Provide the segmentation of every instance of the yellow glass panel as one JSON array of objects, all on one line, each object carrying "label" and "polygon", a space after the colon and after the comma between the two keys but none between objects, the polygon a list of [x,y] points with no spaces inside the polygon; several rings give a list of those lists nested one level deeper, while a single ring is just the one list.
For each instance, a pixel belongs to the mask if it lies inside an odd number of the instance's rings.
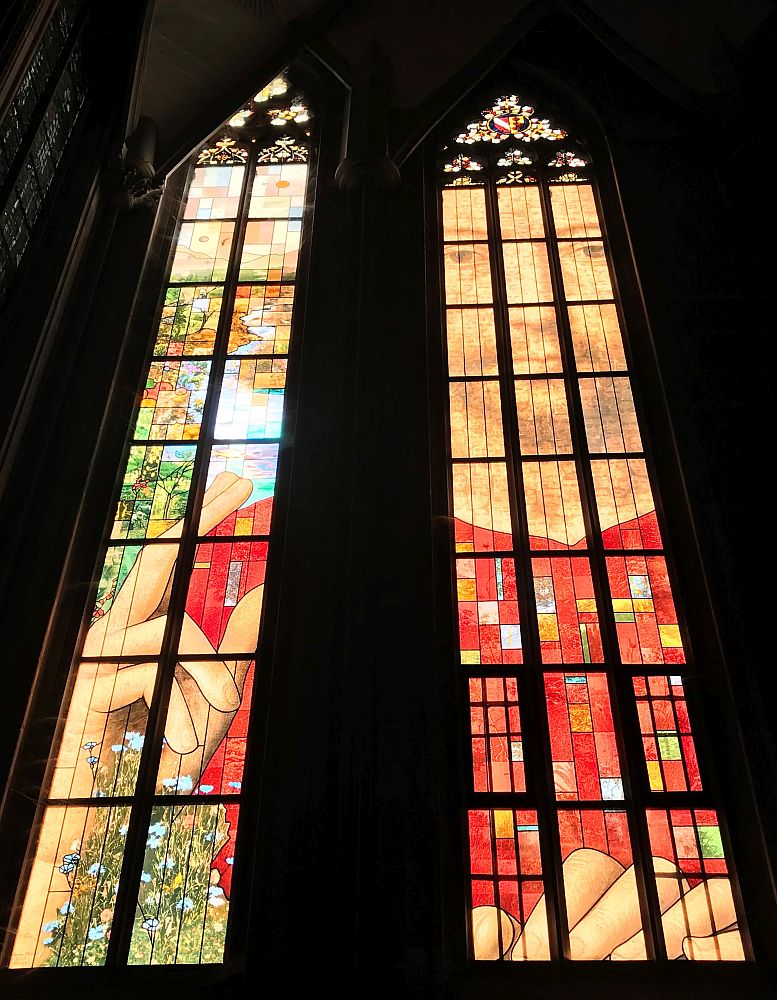
[{"label": "yellow glass panel", "polygon": [[625,377],[597,377],[579,379],[580,391],[589,449],[592,453],[619,452],[641,452],[642,444],[629,379]]},{"label": "yellow glass panel", "polygon": [[541,641],[549,641],[553,642],[559,640],[559,631],[557,614],[537,613],[539,636]]},{"label": "yellow glass panel", "polygon": [[498,457],[504,456],[501,403],[499,383],[495,381],[479,382],[451,382],[450,387],[450,417],[451,449],[453,458]]},{"label": "yellow glass panel", "polygon": [[647,766],[650,788],[654,791],[663,791],[664,787],[660,764],[660,761],[647,761]]},{"label": "yellow glass panel", "polygon": [[545,239],[545,230],[540,201],[540,193],[537,185],[502,187],[498,189],[498,199],[501,234],[503,239]]},{"label": "yellow glass panel", "polygon": [[466,304],[489,304],[492,300],[491,274],[488,247],[484,244],[459,244],[446,246],[444,251],[445,269],[446,301],[448,305]]},{"label": "yellow glass panel", "polygon": [[494,810],[495,837],[500,838],[512,838],[514,834],[515,824],[513,810]]},{"label": "yellow glass panel", "polygon": [[450,376],[467,376],[471,377],[497,375],[499,371],[497,357],[493,310],[481,308],[471,309],[460,309],[450,308],[446,312],[448,355],[448,368]]},{"label": "yellow glass panel", "polygon": [[521,452],[525,455],[544,455],[572,453],[572,446],[564,384],[562,379],[516,380],[516,396]]},{"label": "yellow glass panel", "polygon": [[485,204],[485,192],[483,188],[449,188],[442,191],[443,213],[443,228],[444,240],[449,241],[476,240],[488,238]]},{"label": "yellow glass panel", "polygon": [[563,372],[555,311],[554,307],[541,306],[539,307],[512,307],[509,311],[510,328],[514,373],[518,375],[529,374],[558,373]]},{"label": "yellow glass panel", "polygon": [[457,579],[457,596],[460,601],[476,601],[476,581],[473,579]]},{"label": "yellow glass panel", "polygon": [[[634,612],[652,613],[654,610],[654,603],[652,599],[639,598],[635,598],[632,602]],[[659,626],[659,630],[662,628],[671,628],[677,626]]]},{"label": "yellow glass panel", "polygon": [[471,543],[476,551],[487,551],[505,547],[507,539],[496,538],[495,533],[510,534],[511,524],[505,464],[501,463],[454,463],[453,468],[453,485],[454,515],[466,526],[469,536],[456,545],[463,552],[462,543]]},{"label": "yellow glass panel", "polygon": [[574,462],[562,462],[524,462],[523,467],[524,488],[531,547],[539,549],[576,544],[586,536],[576,470]]},{"label": "yellow glass panel", "polygon": [[566,298],[571,301],[605,299],[612,299],[613,295],[608,266],[603,243],[599,241],[572,241],[570,242],[559,242],[558,247]]},{"label": "yellow glass panel", "polygon": [[556,233],[559,238],[580,237],[596,237],[601,235],[597,209],[591,184],[556,184],[550,186],[551,200]]},{"label": "yellow glass panel", "polygon": [[503,245],[504,269],[508,303],[513,304],[548,302],[553,301],[553,295],[546,246],[541,241],[528,243],[507,243]]},{"label": "yellow glass panel", "polygon": [[611,303],[569,306],[568,312],[577,369],[582,372],[595,371],[625,371],[627,366],[624,351],[622,335],[615,305]]},{"label": "yellow glass panel", "polygon": [[658,628],[662,647],[667,648],[682,648],[682,642],[678,625],[667,624],[663,625],[659,624]]}]

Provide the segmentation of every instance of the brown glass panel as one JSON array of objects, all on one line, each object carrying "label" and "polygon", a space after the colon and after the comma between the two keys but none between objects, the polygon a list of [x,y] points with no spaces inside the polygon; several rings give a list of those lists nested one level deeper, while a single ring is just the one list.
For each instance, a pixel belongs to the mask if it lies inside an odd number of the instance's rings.
[{"label": "brown glass panel", "polygon": [[456,309],[448,308],[446,312],[448,355],[448,371],[450,376],[466,376],[470,377],[496,375],[499,371],[497,356],[493,311],[489,309]]},{"label": "brown glass panel", "polygon": [[528,243],[505,243],[503,247],[505,278],[508,304],[515,304],[549,302],[553,300],[553,296],[546,245],[540,241]]},{"label": "brown glass panel", "polygon": [[538,307],[513,307],[509,309],[510,331],[514,374],[519,375],[530,374],[559,373],[563,371],[558,335],[555,308],[550,306]]},{"label": "brown glass panel", "polygon": [[495,381],[466,381],[450,383],[450,417],[451,453],[453,458],[504,457],[504,444],[499,383]]},{"label": "brown glass panel", "polygon": [[525,455],[538,455],[567,454],[573,451],[568,415],[564,381],[560,379],[532,379],[528,380],[517,380],[515,384],[521,453]]},{"label": "brown glass panel", "polygon": [[443,236],[445,241],[484,240],[488,238],[485,204],[485,192],[483,188],[447,188],[442,191],[443,213]]},{"label": "brown glass panel", "polygon": [[588,184],[558,184],[549,186],[556,234],[560,238],[580,237],[587,238],[602,236],[592,186]]},{"label": "brown glass panel", "polygon": [[620,326],[615,305],[610,303],[569,306],[568,313],[574,347],[577,370],[583,372],[626,371],[626,363]]},{"label": "brown glass panel", "polygon": [[467,304],[489,304],[492,300],[491,271],[487,244],[458,244],[447,246],[444,251],[445,269],[446,301],[448,305]]},{"label": "brown glass panel", "polygon": [[501,233],[503,239],[544,239],[545,231],[541,208],[539,188],[535,185],[529,186],[518,186],[500,187],[497,193],[498,199]]}]

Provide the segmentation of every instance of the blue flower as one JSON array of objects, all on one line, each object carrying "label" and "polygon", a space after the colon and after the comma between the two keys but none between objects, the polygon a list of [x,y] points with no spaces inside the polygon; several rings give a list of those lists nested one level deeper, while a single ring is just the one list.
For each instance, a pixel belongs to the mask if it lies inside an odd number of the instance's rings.
[{"label": "blue flower", "polygon": [[176,860],[171,857],[166,857],[162,863],[162,865],[165,869],[169,870],[173,869],[176,865]]},{"label": "blue flower", "polygon": [[185,791],[183,792],[191,791],[193,787],[193,782],[191,777],[187,775],[174,778],[167,778],[162,780],[162,785],[166,788],[172,790]]},{"label": "blue flower", "polygon": [[123,744],[111,745],[111,750],[115,753],[123,753],[126,749]]},{"label": "blue flower", "polygon": [[147,883],[151,881],[151,875],[143,870],[140,877],[140,881],[143,883]]},{"label": "blue flower", "polygon": [[63,856],[63,860],[65,863],[78,864],[80,861],[80,854],[77,852],[71,852]]},{"label": "blue flower", "polygon": [[104,873],[106,870],[105,866],[99,863],[95,863],[89,867],[88,872],[89,875],[96,877]]},{"label": "blue flower", "polygon": [[60,928],[60,923],[57,921],[51,921],[43,925],[42,930],[45,932],[54,932]]},{"label": "blue flower", "polygon": [[199,785],[199,792],[205,794],[212,792],[214,786],[206,784]]},{"label": "blue flower", "polygon": [[138,732],[129,731],[124,734],[125,740],[131,750],[139,751],[142,750],[144,743],[144,736]]},{"label": "blue flower", "polygon": [[71,863],[65,863],[59,867],[59,872],[66,875],[75,870],[75,865]]},{"label": "blue flower", "polygon": [[87,758],[87,762],[90,766],[94,766],[95,765],[99,762],[99,758],[96,757],[92,755]]},{"label": "blue flower", "polygon": [[44,937],[43,944],[49,946],[53,944],[53,938],[49,937],[45,938]]},{"label": "blue flower", "polygon": [[229,783],[228,781],[228,786],[240,790],[242,786],[242,782],[238,781],[230,781]]},{"label": "blue flower", "polygon": [[59,908],[60,914],[66,915],[74,912],[75,908],[71,902],[66,902],[63,906]]},{"label": "blue flower", "polygon": [[229,866],[234,864],[234,857],[231,856],[226,858],[226,862]]},{"label": "blue flower", "polygon": [[125,824],[119,828],[119,832],[121,836],[126,836],[128,832],[128,826],[129,825]]},{"label": "blue flower", "polygon": [[152,824],[149,828],[149,836],[160,837],[164,836],[167,831],[167,826],[160,822]]},{"label": "blue flower", "polygon": [[87,938],[91,941],[97,941],[103,939],[105,936],[105,926],[101,924],[89,929]]},{"label": "blue flower", "polygon": [[218,886],[210,886],[208,890],[208,902],[210,906],[217,907],[223,906],[225,902],[224,895],[224,890]]},{"label": "blue flower", "polygon": [[186,912],[192,909],[194,905],[194,903],[192,899],[188,897],[185,897],[176,904],[176,908],[182,911],[182,912]]},{"label": "blue flower", "polygon": [[154,849],[158,847],[161,843],[161,839],[156,837],[152,837],[150,836],[147,840],[147,847]]},{"label": "blue flower", "polygon": [[151,933],[155,932],[159,925],[159,920],[155,917],[151,917],[143,921],[141,927]]},{"label": "blue flower", "polygon": [[81,747],[86,750],[91,750],[97,746],[98,745],[95,741],[91,741],[86,743]]},{"label": "blue flower", "polygon": [[203,839],[207,842],[211,842],[214,840],[215,836],[214,831],[203,835]]}]

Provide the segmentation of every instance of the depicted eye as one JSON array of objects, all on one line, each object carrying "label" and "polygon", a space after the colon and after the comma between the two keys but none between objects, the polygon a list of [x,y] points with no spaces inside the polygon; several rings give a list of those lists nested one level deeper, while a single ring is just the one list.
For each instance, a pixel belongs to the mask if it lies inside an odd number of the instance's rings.
[{"label": "depicted eye", "polygon": [[582,253],[591,259],[603,259],[605,255],[603,247],[601,244],[592,244],[594,245],[589,245],[582,248]]}]

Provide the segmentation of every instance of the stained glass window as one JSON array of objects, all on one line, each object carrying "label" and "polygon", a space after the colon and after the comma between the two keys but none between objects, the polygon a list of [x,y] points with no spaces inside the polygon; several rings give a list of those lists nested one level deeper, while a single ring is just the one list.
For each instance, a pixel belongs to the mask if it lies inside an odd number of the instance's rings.
[{"label": "stained glass window", "polygon": [[642,959],[743,960],[748,955],[723,817],[703,776],[682,676],[691,657],[654,496],[659,492],[640,422],[614,269],[600,212],[591,156],[583,143],[515,94],[496,98],[472,123],[455,126],[438,162],[448,391],[449,469],[458,626],[456,667],[467,704],[466,739],[472,764],[467,807],[470,955],[476,960]]},{"label": "stained glass window", "polygon": [[53,751],[26,877],[17,900],[15,933],[8,957],[10,967],[221,963],[225,956],[233,867],[239,860],[239,832],[251,704],[266,566],[272,547],[273,506],[284,420],[284,393],[292,332],[298,257],[306,203],[309,114],[304,100],[280,77],[256,96],[194,157],[164,293],[96,576],[98,582],[75,653],[60,735]]}]

